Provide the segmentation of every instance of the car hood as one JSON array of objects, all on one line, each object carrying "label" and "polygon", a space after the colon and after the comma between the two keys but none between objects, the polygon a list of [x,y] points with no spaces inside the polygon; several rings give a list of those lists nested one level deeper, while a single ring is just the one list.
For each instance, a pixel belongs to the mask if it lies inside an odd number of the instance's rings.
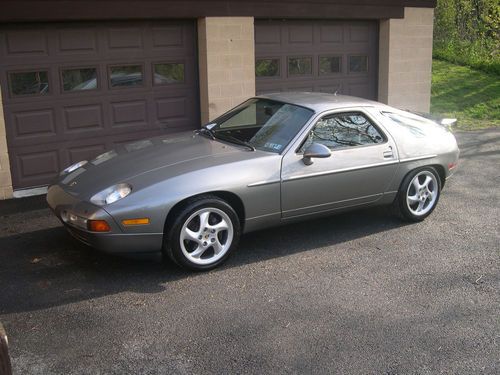
[{"label": "car hood", "polygon": [[[116,184],[129,181],[144,174],[188,163],[191,171],[207,165],[207,161],[225,156],[230,154],[251,152],[240,147],[236,147],[217,141],[212,140],[204,136],[190,133],[180,133],[174,136],[164,136],[141,140],[120,146],[97,157],[71,173],[60,177],[56,182],[72,195],[87,198],[98,192]],[[177,170],[184,170],[185,168],[177,168]],[[164,173],[168,178],[168,172]]]}]

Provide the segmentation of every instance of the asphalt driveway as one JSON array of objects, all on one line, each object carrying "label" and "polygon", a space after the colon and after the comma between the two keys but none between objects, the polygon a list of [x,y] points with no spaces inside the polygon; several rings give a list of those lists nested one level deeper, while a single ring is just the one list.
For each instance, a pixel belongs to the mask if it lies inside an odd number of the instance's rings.
[{"label": "asphalt driveway", "polygon": [[454,178],[448,182],[436,211],[423,223],[407,225],[389,215],[385,209],[370,209],[243,236],[241,247],[223,267],[208,273],[189,273],[159,261],[122,259],[100,254],[72,240],[39,198],[0,202],[0,318],[9,334],[15,374],[201,374],[242,373],[435,374],[498,374],[500,370],[500,129],[458,134],[462,152],[460,168]]}]

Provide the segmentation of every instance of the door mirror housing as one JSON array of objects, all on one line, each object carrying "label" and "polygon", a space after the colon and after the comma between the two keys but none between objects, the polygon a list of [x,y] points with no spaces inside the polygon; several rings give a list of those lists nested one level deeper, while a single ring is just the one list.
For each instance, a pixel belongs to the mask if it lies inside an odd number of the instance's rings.
[{"label": "door mirror housing", "polygon": [[309,165],[313,164],[312,158],[327,158],[331,156],[331,152],[329,148],[319,143],[312,143],[312,144],[308,146],[304,152],[302,161],[305,165]]}]

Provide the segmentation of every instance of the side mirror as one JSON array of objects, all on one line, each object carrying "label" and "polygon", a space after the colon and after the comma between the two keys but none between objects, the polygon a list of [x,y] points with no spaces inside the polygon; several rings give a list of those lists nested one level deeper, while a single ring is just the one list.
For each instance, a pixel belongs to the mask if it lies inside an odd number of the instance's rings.
[{"label": "side mirror", "polygon": [[330,149],[323,145],[318,143],[312,143],[312,144],[308,146],[303,155],[303,163],[306,165],[310,165],[313,163],[312,158],[327,158],[331,156],[331,152]]}]

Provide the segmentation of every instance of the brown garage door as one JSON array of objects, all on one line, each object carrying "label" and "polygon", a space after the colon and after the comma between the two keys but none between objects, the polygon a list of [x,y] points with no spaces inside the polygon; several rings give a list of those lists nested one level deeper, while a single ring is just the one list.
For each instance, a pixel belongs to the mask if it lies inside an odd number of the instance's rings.
[{"label": "brown garage door", "polygon": [[257,93],[266,93],[280,91],[318,91],[352,95],[372,99],[377,99],[377,76],[378,26],[376,22],[368,21],[301,21],[293,20],[277,21],[257,20],[255,24],[256,72],[256,83]]},{"label": "brown garage door", "polygon": [[79,160],[91,158],[116,144],[164,133],[193,129],[199,126],[199,95],[197,77],[195,23],[190,21],[44,24],[15,27],[4,26],[0,30],[0,76],[14,189],[45,185],[64,167]]}]

